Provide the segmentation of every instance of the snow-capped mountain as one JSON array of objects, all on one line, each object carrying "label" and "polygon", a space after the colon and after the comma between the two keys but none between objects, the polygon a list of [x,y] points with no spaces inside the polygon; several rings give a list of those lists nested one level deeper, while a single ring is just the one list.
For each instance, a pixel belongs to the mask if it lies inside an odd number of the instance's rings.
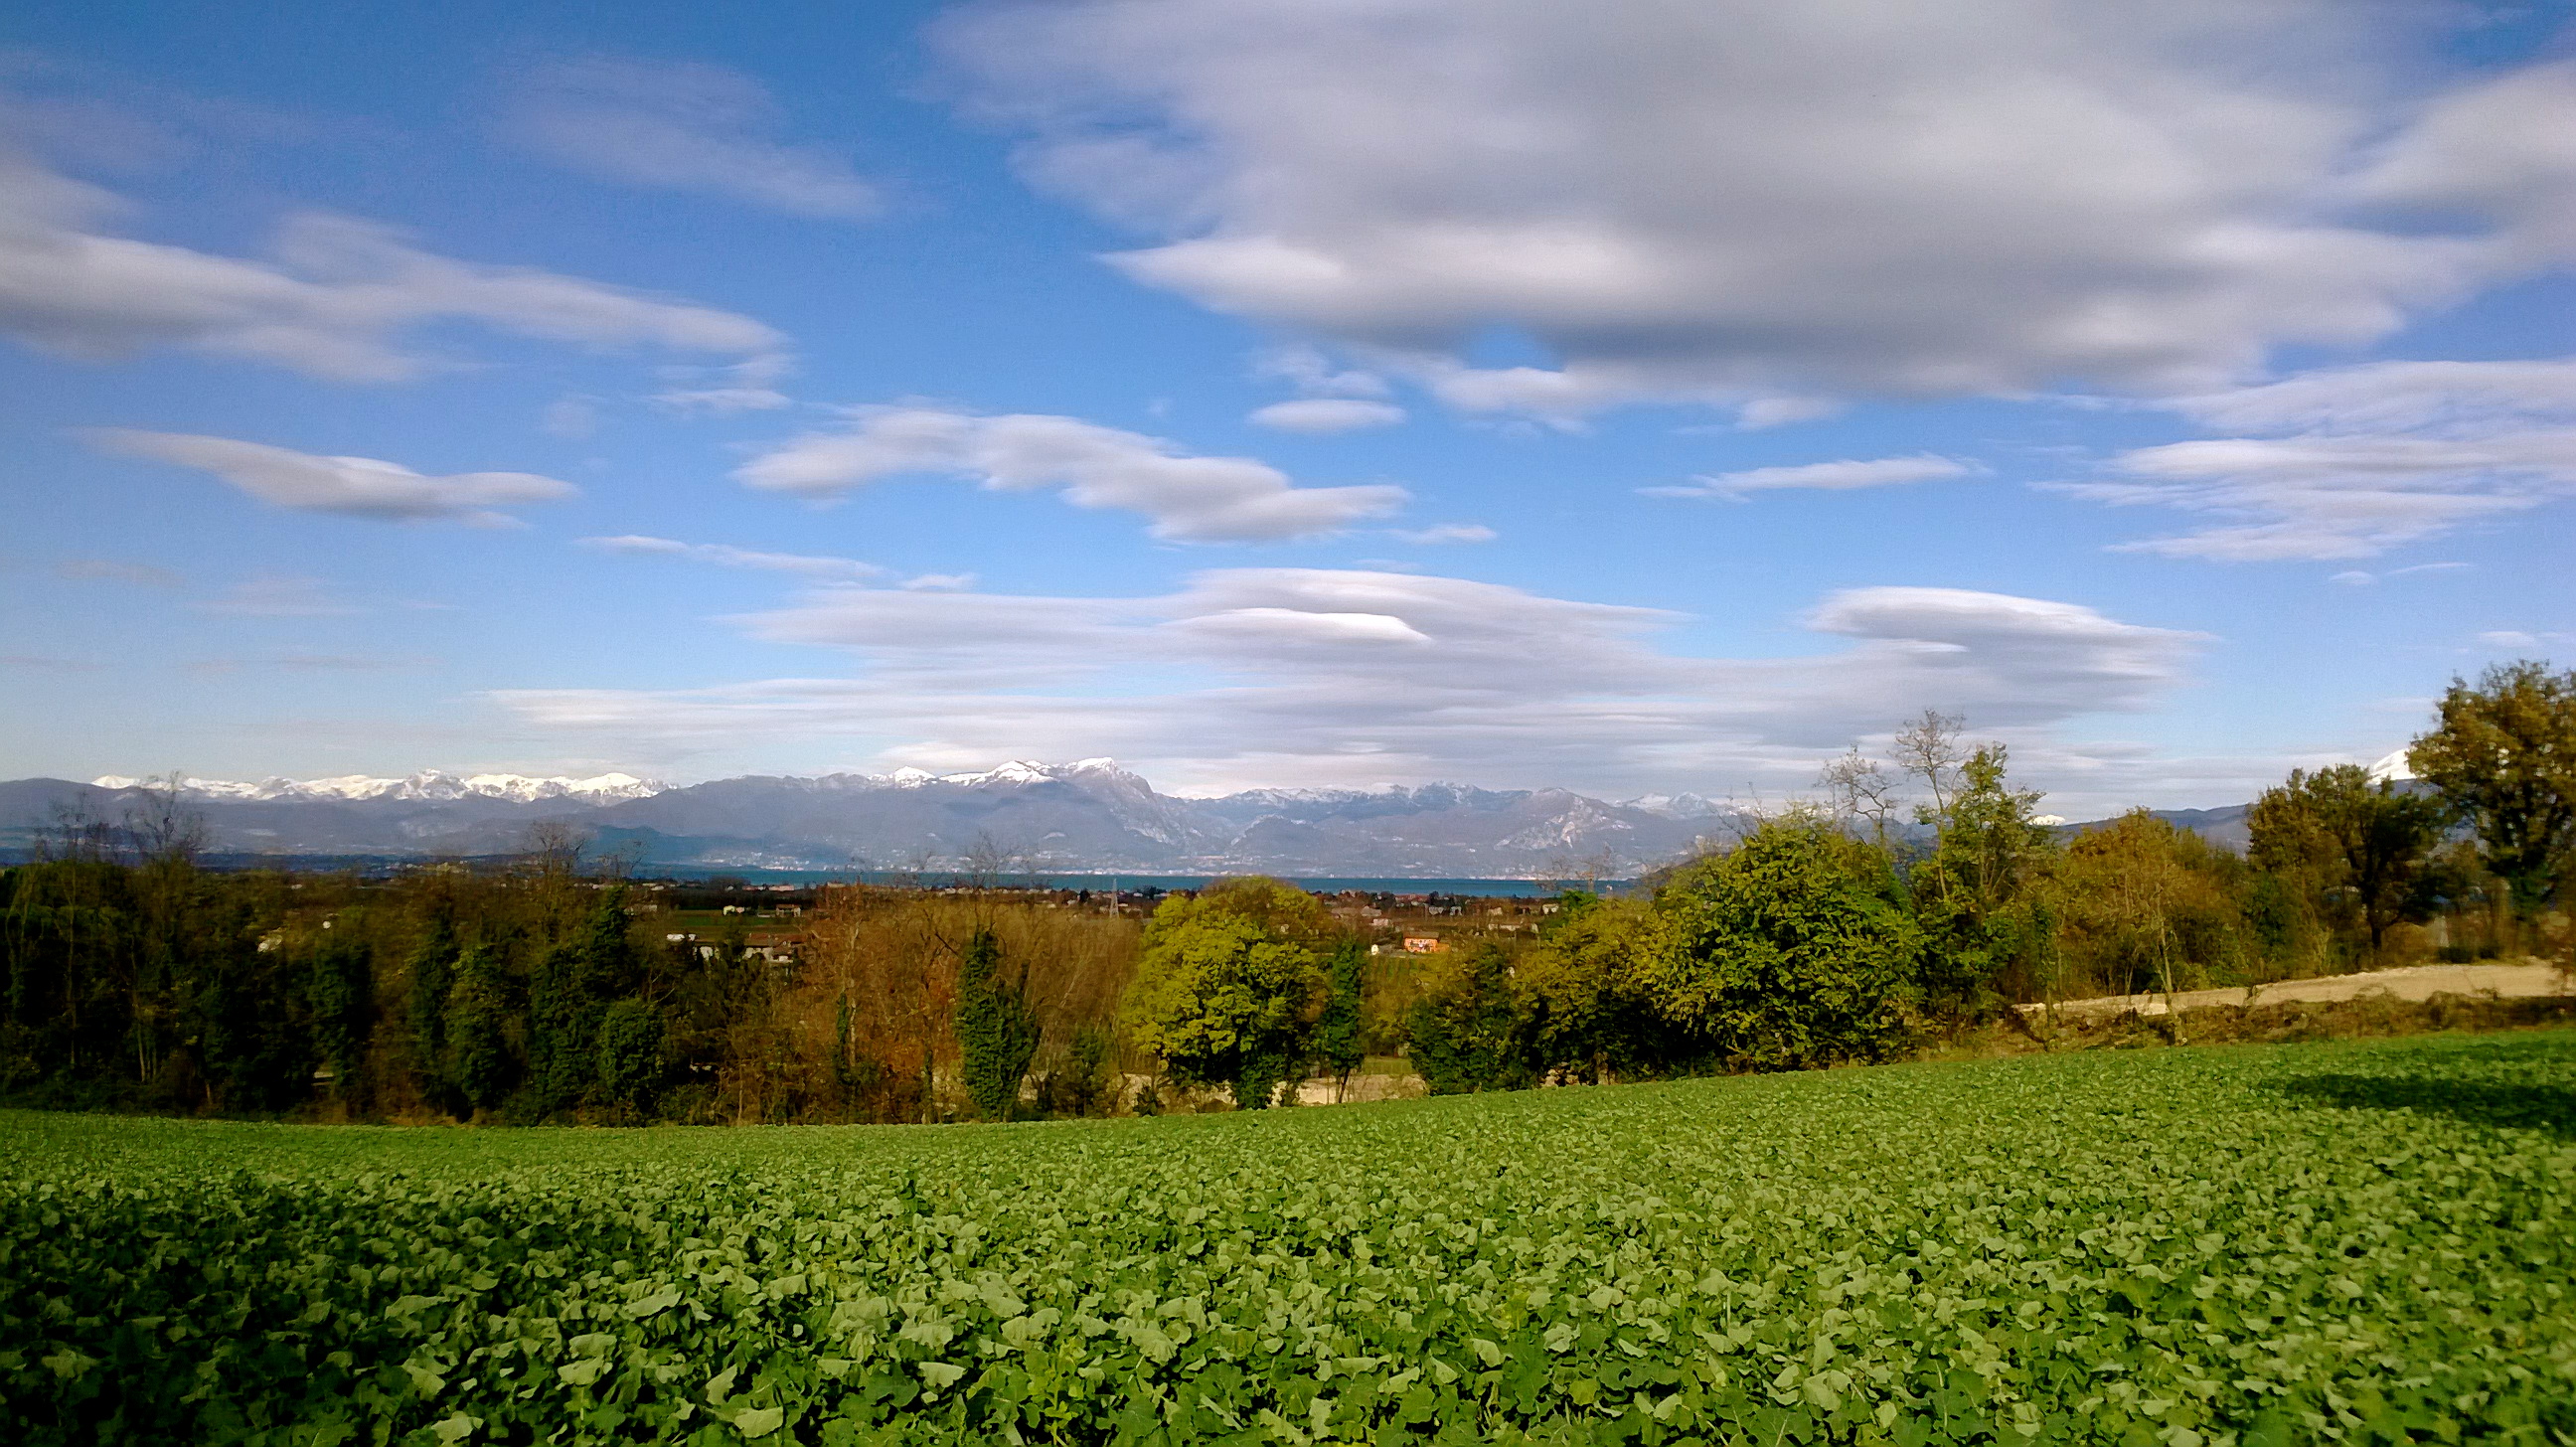
[{"label": "snow-capped mountain", "polygon": [[[276,776],[253,782],[181,778],[182,793],[196,798],[258,801],[339,799],[351,800],[443,801],[475,797],[525,802],[558,799],[598,801],[643,798],[663,791],[668,785],[619,772],[583,778],[488,774],[460,776],[442,770],[428,770],[397,778],[351,775],[299,781]],[[151,781],[109,774],[91,781],[94,787],[112,791],[145,787]]]},{"label": "snow-capped mountain", "polygon": [[[986,770],[741,777],[675,787],[616,773],[582,779],[425,772],[401,778],[185,782],[184,790],[206,815],[219,851],[276,855],[474,856],[512,852],[540,820],[569,819],[595,834],[603,848],[633,849],[647,867],[952,868],[969,859],[1007,858],[1014,866],[1054,871],[1225,872],[1416,877],[1501,877],[1640,870],[1684,853],[1723,825],[1723,810],[1691,795],[1638,808],[1556,790],[1489,790],[1453,783],[1371,789],[1263,789],[1210,798],[1170,797],[1108,758],[1057,764],[1015,759]],[[111,775],[84,785],[38,779],[0,786],[0,845],[33,843],[59,806],[114,821],[146,781]]]},{"label": "snow-capped mountain", "polygon": [[[1013,871],[1445,878],[1549,877],[1637,874],[1734,837],[1747,818],[1731,805],[1689,793],[1605,801],[1559,789],[1490,790],[1453,782],[1376,788],[1260,789],[1213,797],[1170,797],[1106,757],[1057,764],[1016,759],[985,770],[736,777],[676,787],[617,772],[584,779],[428,771],[399,778],[187,782],[187,794],[207,818],[217,851],[264,856],[474,857],[516,853],[539,822],[568,820],[647,869],[708,870],[760,867],[937,871],[1000,862]],[[0,850],[32,848],[67,817],[114,823],[137,808],[142,781],[110,775],[86,784],[51,779],[0,783]],[[2232,848],[2244,847],[2244,805],[2221,809],[2166,811],[2161,816]]]}]

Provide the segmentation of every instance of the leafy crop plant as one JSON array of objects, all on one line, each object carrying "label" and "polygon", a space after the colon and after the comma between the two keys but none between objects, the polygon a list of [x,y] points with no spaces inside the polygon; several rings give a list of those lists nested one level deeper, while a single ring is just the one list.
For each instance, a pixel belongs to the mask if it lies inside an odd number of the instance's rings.
[{"label": "leafy crop plant", "polygon": [[284,1127],[20,1114],[0,1116],[0,1439],[12,1442],[445,1443],[1998,1443],[2576,1442],[2576,1034],[2540,1033],[2379,1043],[2100,1053],[1120,1122],[981,1127],[467,1131]]}]

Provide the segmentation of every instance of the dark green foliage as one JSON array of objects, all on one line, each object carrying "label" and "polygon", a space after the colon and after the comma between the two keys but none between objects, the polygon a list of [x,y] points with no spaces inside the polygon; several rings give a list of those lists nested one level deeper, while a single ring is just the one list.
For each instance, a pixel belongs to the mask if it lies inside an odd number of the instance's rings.
[{"label": "dark green foliage", "polygon": [[2372,780],[2359,765],[2340,765],[2309,773],[2294,769],[2284,785],[2264,792],[2249,810],[2250,860],[2283,890],[2306,893],[2306,905],[2322,920],[2358,928],[2373,964],[2381,959],[2388,930],[2399,922],[2430,917],[2436,903],[2433,852],[2441,837],[2446,808],[2439,800],[2389,780]]},{"label": "dark green foliage", "polygon": [[329,1068],[344,1097],[359,1086],[374,1020],[374,976],[372,956],[366,942],[353,931],[328,934],[310,958],[306,988],[315,1053],[320,1064]]},{"label": "dark green foliage", "polygon": [[1341,1089],[1365,1061],[1363,994],[1369,959],[1365,946],[1359,939],[1346,939],[1335,945],[1326,963],[1328,993],[1312,1033],[1313,1066]]},{"label": "dark green foliage", "polygon": [[1487,945],[1470,954],[1456,974],[1415,1003],[1409,1017],[1408,1056],[1434,1095],[1465,1094],[1484,1090],[1523,1088],[1535,1082],[1520,1041],[1520,1015],[1515,1007],[1508,958],[1500,948]]},{"label": "dark green foliage", "polygon": [[445,1012],[450,1046],[444,1075],[455,1083],[470,1110],[486,1111],[498,1108],[517,1084],[518,1072],[507,1035],[509,1011],[495,950],[478,944],[463,952]]},{"label": "dark green foliage", "polygon": [[599,1056],[595,1074],[601,1102],[624,1119],[641,1118],[649,1113],[663,1076],[663,1026],[659,1013],[643,1001],[625,998],[610,1005],[603,1014],[599,1030]]},{"label": "dark green foliage", "polygon": [[1025,997],[1025,969],[1016,979],[1005,977],[999,939],[988,929],[975,930],[961,955],[954,1029],[960,1051],[960,1069],[966,1089],[984,1120],[1007,1120],[1018,1101],[1021,1085],[1040,1042],[1040,1024]]},{"label": "dark green foliage", "polygon": [[199,987],[190,1012],[216,1106],[237,1113],[267,1114],[285,1110],[310,1097],[315,1064],[314,1037],[297,975],[284,951],[244,950],[211,962],[197,976]]},{"label": "dark green foliage", "polygon": [[1874,849],[1819,821],[1792,819],[1767,822],[1728,854],[1685,869],[1657,896],[1654,928],[1643,945],[1638,970],[1659,1014],[1715,1061],[1735,1068],[1786,1069],[1888,1057],[1908,1039],[1907,1004],[1923,949],[1922,931],[1892,893],[1893,882]]},{"label": "dark green foliage", "polygon": [[2506,882],[2512,909],[2527,919],[2555,897],[2576,864],[2576,668],[2553,673],[2541,662],[2523,661],[2489,667],[2475,686],[2455,678],[2439,703],[2437,725],[2409,748],[2408,763],[2475,832],[2486,867]]},{"label": "dark green foliage", "polygon": [[534,1111],[548,1117],[591,1102],[599,1088],[600,1032],[610,1005],[635,987],[639,962],[629,940],[623,888],[605,889],[577,933],[546,950],[529,980],[528,1048]]},{"label": "dark green foliage", "polygon": [[416,1088],[431,1106],[453,1111],[462,1098],[444,1070],[448,1055],[447,1005],[456,980],[459,947],[449,920],[442,914],[434,917],[409,956],[405,1011],[410,1037],[412,1072]]},{"label": "dark green foliage", "polygon": [[1656,1077],[1703,1064],[1705,1049],[1658,1014],[1638,967],[1642,944],[1654,921],[1652,910],[1633,901],[1614,901],[1576,890],[1562,897],[1559,911],[1543,925],[1539,945],[1516,962],[1513,990],[1522,1016],[1519,1031],[1532,1071],[1570,1081]]},{"label": "dark green foliage", "polygon": [[587,995],[578,944],[564,941],[545,951],[528,981],[528,1058],[534,1108],[540,1116],[556,1114],[578,1104],[586,1095],[596,1071],[596,1025],[606,1003]]},{"label": "dark green foliage", "polygon": [[[1938,809],[1924,808],[1921,820],[1937,827],[1937,840],[1929,856],[1915,861],[1906,878],[1912,910],[1925,935],[1916,982],[1919,1007],[1936,1019],[1969,1020],[1987,1017],[2005,1002],[1997,987],[2017,997],[2038,993],[2048,972],[2055,929],[2042,895],[2046,874],[2057,852],[2055,836],[2034,821],[2041,793],[2012,788],[2006,778],[2007,752],[2000,744],[1976,748],[1960,766],[1960,786]],[[1856,855],[1853,868],[1866,871],[1877,861]]]},{"label": "dark green foliage", "polygon": [[1069,1044],[1062,1091],[1065,1109],[1076,1117],[1092,1114],[1106,1099],[1114,1103],[1109,1076],[1114,1038],[1109,1030],[1098,1025],[1077,1028]]}]

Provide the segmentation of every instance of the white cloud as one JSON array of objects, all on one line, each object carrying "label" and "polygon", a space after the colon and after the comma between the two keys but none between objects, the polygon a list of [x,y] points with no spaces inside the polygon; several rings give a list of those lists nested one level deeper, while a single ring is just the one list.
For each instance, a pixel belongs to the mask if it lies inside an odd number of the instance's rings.
[{"label": "white cloud", "polygon": [[2331,575],[2327,581],[2354,586],[2370,586],[2385,580],[2426,573],[2470,570],[2472,565],[2466,563],[2445,561],[2421,564],[2389,570],[2377,574],[2364,570],[2346,570]]},{"label": "white cloud", "polygon": [[674,369],[683,380],[710,382],[712,385],[676,386],[654,395],[653,402],[666,411],[683,416],[726,416],[753,411],[775,410],[791,405],[791,399],[776,386],[793,368],[784,355],[766,354],[716,369]]},{"label": "white cloud", "polygon": [[2486,648],[2498,650],[2537,653],[2548,648],[2576,643],[2576,634],[2553,631],[2495,630],[2478,633],[2476,642]]},{"label": "white cloud", "polygon": [[1272,403],[1252,411],[1246,419],[1256,424],[1286,431],[1320,435],[1334,434],[1398,424],[1406,419],[1405,409],[1388,402],[1356,398],[1314,397]]},{"label": "white cloud", "polygon": [[818,147],[788,144],[777,137],[783,119],[774,98],[759,82],[736,71],[704,63],[665,63],[596,56],[542,66],[520,77],[518,93],[505,110],[504,127],[527,145],[569,166],[625,184],[716,195],[795,215],[832,219],[860,219],[876,215],[883,203],[878,188],[857,174],[845,158]]},{"label": "white cloud", "polygon": [[194,673],[225,674],[249,670],[332,673],[403,671],[433,667],[443,661],[433,657],[292,653],[253,657],[210,658],[190,662],[185,666]]},{"label": "white cloud", "polygon": [[1487,582],[1386,572],[1250,568],[1203,571],[1171,594],[1101,599],[830,588],[737,621],[758,639],[847,649],[861,665],[853,677],[782,679],[674,691],[526,690],[496,695],[514,714],[622,757],[670,758],[755,737],[790,738],[906,759],[1117,755],[1171,788],[1449,778],[1615,790],[1804,786],[1820,758],[1925,706],[1967,710],[1979,727],[2045,745],[2051,725],[2083,713],[2150,706],[2183,678],[2199,636],[2120,622],[2078,605],[1948,589],[1880,588],[1834,594],[1808,620],[1840,645],[1810,657],[1736,659],[1683,656],[1655,646],[1654,635],[1684,620],[1659,610],[1557,599]]},{"label": "white cloud", "polygon": [[1020,491],[1057,487],[1075,507],[1130,510],[1151,517],[1154,537],[1183,542],[1259,542],[1326,534],[1393,511],[1407,499],[1404,490],[1387,484],[1300,489],[1285,474],[1255,459],[1187,455],[1170,442],[1066,417],[1022,414],[985,417],[926,405],[853,408],[848,426],[796,438],[737,469],[735,478],[755,488],[825,497],[897,475],[930,474],[970,478],[989,490]]},{"label": "white cloud", "polygon": [[[1748,404],[1756,426],[1841,395],[2021,394],[2068,384],[2150,395],[2207,389],[2246,374],[2284,342],[2349,344],[2387,335],[2414,313],[2568,256],[2576,92],[2561,64],[2455,79],[2362,58],[2425,52],[2424,17],[2324,0],[2111,7],[2070,0],[1986,0],[1934,7],[1765,4],[1567,6],[1552,0],[1387,0],[1287,7],[1260,0],[991,1],[956,14],[937,32],[988,116],[1021,129],[1026,174],[1149,238],[1112,259],[1131,276],[1222,311],[1288,326],[1413,371],[1455,405],[1563,417],[1642,398]],[[1506,369],[1469,365],[1471,340],[1495,324],[1515,329],[1551,361]]]},{"label": "white cloud", "polygon": [[1744,403],[1739,410],[1738,426],[1745,430],[1762,430],[1830,416],[1841,410],[1841,404],[1833,399],[1787,396],[1755,398]]},{"label": "white cloud", "polygon": [[1800,465],[1767,467],[1694,478],[1691,486],[1640,488],[1645,495],[1669,497],[1702,497],[1741,500],[1751,492],[1777,490],[1852,490],[1962,477],[1985,471],[1975,464],[1929,454],[1869,460],[1844,460]]},{"label": "white cloud", "polygon": [[1253,372],[1259,378],[1286,382],[1307,397],[1387,398],[1391,390],[1384,376],[1362,368],[1339,367],[1319,349],[1305,344],[1271,348],[1255,356]]},{"label": "white cloud", "polygon": [[1500,535],[1493,528],[1480,524],[1444,523],[1423,528],[1390,530],[1390,535],[1401,541],[1417,545],[1439,545],[1491,542]]},{"label": "white cloud", "polygon": [[2394,362],[2316,371],[2273,383],[2176,399],[2169,406],[2213,426],[2280,435],[2201,440],[2137,449],[2114,458],[2104,479],[2047,484],[2051,491],[2119,506],[2156,505],[2209,514],[2224,521],[2195,531],[2118,545],[2121,550],[2228,561],[2365,559],[2399,546],[2576,495],[2576,361],[2529,362]]},{"label": "white cloud", "polygon": [[194,605],[198,611],[234,616],[257,617],[310,617],[350,615],[365,611],[339,595],[334,585],[323,579],[299,576],[259,575],[235,585],[217,598]]},{"label": "white cloud", "polygon": [[398,344],[404,331],[427,324],[464,321],[523,336],[594,346],[657,346],[679,351],[735,355],[775,353],[785,340],[771,328],[746,316],[539,270],[461,262],[420,249],[388,228],[344,217],[307,213],[286,219],[266,260],[237,258],[107,234],[97,227],[120,203],[104,191],[56,174],[0,143],[0,331],[46,350],[103,360],[162,346],[263,361],[333,380],[379,382],[417,377],[431,364]]},{"label": "white cloud", "polygon": [[429,477],[395,463],[362,457],[317,456],[267,445],[209,436],[98,428],[81,435],[101,450],[209,472],[261,501],[291,509],[387,521],[455,521],[478,525],[511,525],[515,520],[493,508],[577,496],[573,485],[541,475],[511,472],[485,472]]},{"label": "white cloud", "polygon": [[594,400],[585,397],[565,396],[549,404],[541,414],[540,427],[547,435],[570,441],[585,440],[595,433],[599,424],[599,410]]},{"label": "white cloud", "polygon": [[2576,120],[2576,61],[2561,60],[2527,67],[2435,100],[2352,185],[2357,199],[2453,227],[2484,217],[2500,222],[2499,238],[2508,256],[2535,266],[2564,260],[2576,243]]},{"label": "white cloud", "polygon": [[155,565],[110,559],[81,558],[64,560],[54,564],[52,570],[56,576],[67,580],[112,582],[158,589],[174,589],[184,585],[185,578],[176,571]]},{"label": "white cloud", "polygon": [[732,567],[787,573],[825,580],[864,581],[884,576],[885,568],[853,559],[751,550],[722,544],[695,544],[645,535],[619,535],[578,539],[580,546],[600,551],[632,555],[674,557]]}]

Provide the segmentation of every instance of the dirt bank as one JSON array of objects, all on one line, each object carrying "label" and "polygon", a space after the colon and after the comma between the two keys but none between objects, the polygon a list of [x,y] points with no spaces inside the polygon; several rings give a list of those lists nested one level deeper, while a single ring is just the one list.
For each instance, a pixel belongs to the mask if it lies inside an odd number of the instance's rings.
[{"label": "dirt bank", "polygon": [[[2174,1006],[2184,1011],[2222,1006],[2246,1007],[2292,1003],[2335,1003],[2374,994],[2412,1003],[2444,994],[2505,999],[2552,997],[2576,993],[2566,972],[2551,964],[2529,959],[2525,962],[2427,965],[2277,982],[2258,986],[2188,991],[2174,996]],[[2169,1007],[2161,993],[2147,993],[2061,1002],[2056,1008],[2060,1018],[2097,1018],[2133,1013],[2143,1016],[2163,1015]],[[2048,1008],[2037,1003],[2017,1006],[2025,1015],[2039,1016]]]}]

